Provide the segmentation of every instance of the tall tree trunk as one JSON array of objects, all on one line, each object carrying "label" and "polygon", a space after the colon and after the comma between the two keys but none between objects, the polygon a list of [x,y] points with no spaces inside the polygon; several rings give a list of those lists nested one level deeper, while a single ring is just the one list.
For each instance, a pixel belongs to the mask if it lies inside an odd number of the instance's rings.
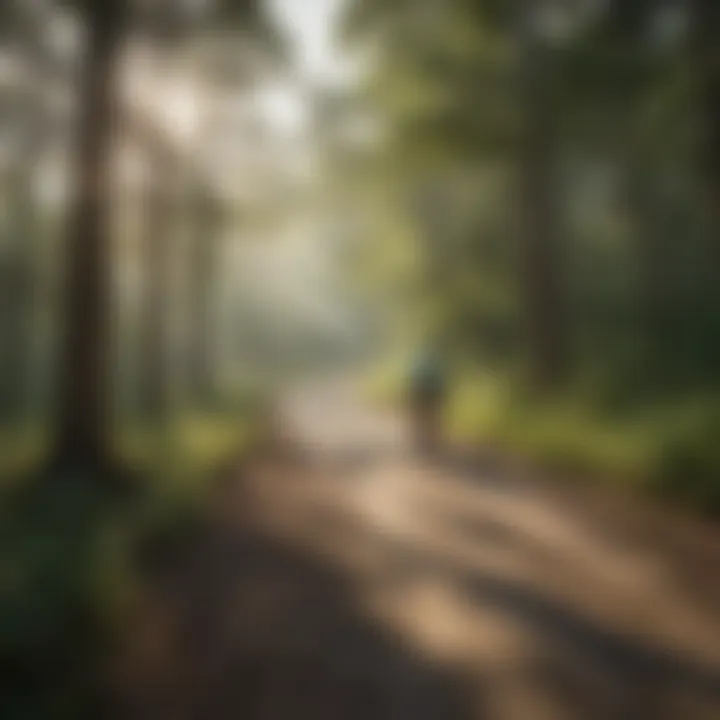
[{"label": "tall tree trunk", "polygon": [[522,299],[532,382],[537,389],[550,389],[566,380],[570,365],[566,294],[561,255],[557,180],[555,170],[555,134],[549,85],[551,79],[545,50],[539,37],[533,10],[536,6],[535,0],[522,0],[519,4],[520,97],[523,126],[519,162],[520,203],[519,207]]},{"label": "tall tree trunk", "polygon": [[54,461],[61,466],[102,468],[110,465],[109,420],[110,377],[109,373],[110,251],[109,213],[111,201],[111,160],[114,122],[117,113],[118,67],[129,13],[128,0],[86,0],[83,5],[88,41],[84,65],[76,167],[78,173],[65,253],[67,260],[63,306],[64,333],[61,339],[57,437]]},{"label": "tall tree trunk", "polygon": [[0,306],[2,317],[3,346],[0,358],[0,408],[3,418],[16,423],[26,410],[29,381],[27,370],[30,366],[32,335],[31,299],[34,295],[34,255],[32,243],[34,230],[32,219],[35,204],[32,189],[32,173],[27,172],[27,166],[17,167],[10,180],[9,195],[12,199],[10,213],[9,236],[2,261],[2,272]]},{"label": "tall tree trunk", "polygon": [[666,315],[670,276],[662,241],[662,229],[658,226],[657,213],[657,199],[653,191],[654,175],[642,160],[634,156],[632,147],[625,162],[625,208],[632,240],[637,272],[639,296],[639,312],[642,334],[647,340],[651,352],[661,351],[667,317]]},{"label": "tall tree trunk", "polygon": [[172,391],[172,374],[169,359],[171,340],[170,326],[172,305],[171,298],[171,248],[175,199],[172,186],[162,174],[154,173],[146,194],[146,219],[143,243],[144,298],[142,303],[141,374],[140,402],[149,420],[157,421],[165,419],[170,411]]},{"label": "tall tree trunk", "polygon": [[720,33],[720,3],[716,0],[691,0],[692,7],[691,46],[694,73],[699,91],[698,107],[701,118],[702,136],[699,155],[706,192],[706,205],[709,209],[712,237],[711,236],[713,258],[716,269],[720,270],[720,44],[718,40]]},{"label": "tall tree trunk", "polygon": [[32,81],[22,88],[17,98],[19,131],[19,138],[7,181],[8,211],[5,246],[1,272],[0,319],[4,340],[0,353],[0,411],[3,417],[14,422],[23,420],[28,410],[32,369],[34,356],[32,350],[35,326],[34,301],[37,293],[38,253],[37,243],[39,231],[34,183],[36,167],[41,160],[50,128],[42,93],[42,82],[51,61],[41,36],[38,18],[22,13],[16,18],[17,34],[13,49],[26,67]]},{"label": "tall tree trunk", "polygon": [[201,403],[212,399],[216,389],[215,328],[215,291],[219,266],[219,258],[221,247],[221,210],[217,201],[204,187],[197,190],[196,213],[193,225],[195,235],[191,238],[190,317],[190,328],[188,340],[188,359],[189,387],[192,399]]}]

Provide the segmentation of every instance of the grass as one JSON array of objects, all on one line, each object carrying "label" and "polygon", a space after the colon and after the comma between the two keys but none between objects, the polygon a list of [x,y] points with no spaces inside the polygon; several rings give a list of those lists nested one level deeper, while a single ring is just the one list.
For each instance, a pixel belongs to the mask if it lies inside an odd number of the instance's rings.
[{"label": "grass", "polygon": [[47,447],[47,434],[39,424],[30,424],[20,427],[4,425],[0,430],[0,478],[5,486],[15,479],[30,475],[41,466]]},{"label": "grass", "polygon": [[545,466],[631,487],[656,494],[703,512],[716,513],[720,510],[720,453],[716,439],[720,423],[718,398],[708,397],[669,398],[663,402],[627,404],[622,410],[609,410],[596,404],[579,387],[551,400],[537,400],[514,391],[509,379],[481,376],[461,381],[450,408],[450,428],[455,436],[479,443],[493,443],[509,452],[519,453]]},{"label": "grass", "polygon": [[[147,480],[148,490],[165,495],[192,495],[196,498],[202,494],[208,475],[228,460],[230,455],[239,453],[253,442],[252,413],[225,409],[220,411],[204,413],[181,413],[163,426],[135,420],[122,422],[116,430],[115,451],[122,464]],[[49,445],[48,431],[40,422],[18,426],[6,425],[0,429],[0,490],[11,491],[22,478],[32,477],[41,471]]]},{"label": "grass", "polygon": [[[463,369],[454,379],[447,417],[449,434],[456,440],[466,443],[491,445],[509,454],[522,456],[542,466],[655,494],[703,513],[720,514],[720,397],[712,393],[692,396],[688,394],[649,401],[629,396],[614,409],[604,402],[609,395],[592,382],[578,383],[566,392],[545,401],[523,393],[510,374],[494,374]],[[371,399],[385,405],[402,403],[403,363],[391,362],[375,370],[367,380],[366,389]]]},{"label": "grass", "polygon": [[4,669],[2,693],[6,717],[34,717],[63,718],[96,716],[103,691],[100,676],[112,639],[113,621],[120,608],[121,596],[116,593],[119,586],[130,589],[124,574],[128,568],[126,519],[103,492],[102,485],[90,477],[53,477],[52,481],[25,485],[5,496],[0,521],[0,663]]},{"label": "grass", "polygon": [[214,479],[232,462],[249,452],[255,441],[257,426],[255,419],[243,414],[222,412],[199,415],[186,415],[177,418],[174,423],[160,429],[151,429],[146,426],[131,424],[122,429],[118,437],[118,453],[131,467],[136,468],[148,484],[143,505],[137,519],[138,528],[135,534],[159,536],[176,533],[182,526],[191,525],[203,514]]},{"label": "grass", "polygon": [[594,411],[580,400],[570,397],[543,402],[529,400],[514,394],[508,379],[482,376],[463,381],[457,389],[450,408],[450,428],[453,435],[467,441],[491,443],[529,456],[554,467],[628,477],[639,477],[651,462],[653,438],[649,428],[644,422],[627,418],[611,420]]},{"label": "grass", "polygon": [[145,483],[138,499],[124,505],[109,493],[101,477],[35,477],[36,482],[14,483],[11,479],[41,466],[47,441],[40,430],[7,430],[0,435],[0,469],[7,479],[0,507],[0,692],[3,698],[3,718],[46,718],[57,720],[102,717],[108,665],[115,645],[131,618],[141,590],[136,564],[137,549],[147,540],[183,531],[203,514],[204,500],[218,470],[252,443],[252,420],[246,413],[219,412],[211,414],[182,416],[161,430],[137,423],[125,424],[117,434],[118,455]]},{"label": "grass", "polygon": [[165,426],[155,427],[140,423],[125,424],[118,432],[117,443],[118,454],[126,463],[158,482],[175,484],[179,490],[202,490],[202,484],[210,473],[232,454],[238,452],[249,445],[252,439],[252,427],[248,418],[231,413],[187,414],[179,416]]}]

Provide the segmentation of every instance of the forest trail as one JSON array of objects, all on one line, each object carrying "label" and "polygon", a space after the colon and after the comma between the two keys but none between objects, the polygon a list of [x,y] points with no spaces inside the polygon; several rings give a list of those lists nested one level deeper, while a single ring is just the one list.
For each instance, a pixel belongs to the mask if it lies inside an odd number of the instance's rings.
[{"label": "forest trail", "polygon": [[366,409],[347,389],[328,386],[289,399],[285,414],[292,441],[231,478],[218,493],[209,525],[171,547],[159,548],[149,560],[150,588],[122,669],[123,719],[398,720],[662,720],[717,720],[720,712],[720,531],[591,489],[552,483],[479,454],[452,453],[432,464],[418,462],[406,451],[401,421]]}]

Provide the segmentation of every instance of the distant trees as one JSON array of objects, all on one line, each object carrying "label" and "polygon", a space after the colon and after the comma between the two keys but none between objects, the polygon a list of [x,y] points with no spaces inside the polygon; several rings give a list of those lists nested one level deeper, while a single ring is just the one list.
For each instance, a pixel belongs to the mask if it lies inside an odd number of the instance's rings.
[{"label": "distant trees", "polygon": [[[113,465],[110,427],[111,368],[110,364],[111,276],[110,210],[113,200],[111,177],[116,125],[126,112],[120,105],[119,77],[126,41],[140,24],[190,33],[220,23],[231,29],[251,28],[268,39],[273,34],[257,2],[226,0],[198,8],[195,16],[186,15],[196,10],[171,2],[139,10],[130,0],[109,0],[100,3],[89,0],[77,1],[87,40],[83,63],[77,143],[75,185],[64,254],[66,263],[59,378],[54,463],[64,467],[108,468]],[[148,275],[146,329],[144,333],[148,401],[158,410],[165,401],[167,375],[162,358],[167,289],[165,281],[172,199],[169,178],[175,169],[168,162],[168,150],[159,145],[152,149],[154,171],[148,199],[147,253]]]},{"label": "distant trees", "polygon": [[174,236],[178,225],[178,217],[182,199],[177,177],[180,163],[170,150],[156,147],[151,155],[144,190],[142,253],[142,280],[141,291],[143,295],[140,312],[141,334],[139,349],[140,368],[138,397],[141,409],[148,419],[163,422],[171,411],[173,369],[170,361],[171,343],[171,323],[173,303],[171,260],[177,249]]},{"label": "distant trees", "polygon": [[[444,247],[431,261],[446,266],[458,289],[469,267],[475,268],[476,293],[442,293],[444,323],[466,322],[454,350],[469,357],[503,334],[513,347],[505,358],[515,368],[519,358],[535,388],[557,391],[593,366],[605,375],[621,375],[643,355],[670,387],[670,374],[710,371],[698,353],[703,336],[710,343],[707,276],[701,260],[702,206],[716,219],[717,95],[719,8],[712,0],[648,0],[641,2],[496,2],[492,0],[428,2],[411,12],[408,3],[350,2],[346,31],[349,40],[371,38],[376,64],[365,91],[386,126],[378,184],[385,191],[387,177],[407,191],[422,176],[434,176],[452,199],[444,218]],[[401,209],[400,199],[394,209],[410,223],[423,223],[417,208]],[[466,319],[493,318],[476,337]],[[458,209],[475,186],[475,209]],[[428,259],[422,243],[414,243],[418,256]],[[503,200],[487,206],[491,194]],[[473,183],[482,174],[491,183]],[[688,46],[694,67],[688,71]],[[465,183],[449,179],[465,174]],[[629,338],[636,320],[636,339]]]},{"label": "distant trees", "polygon": [[542,389],[563,384],[572,368],[570,353],[570,332],[563,259],[562,212],[557,173],[557,157],[558,129],[554,114],[558,111],[550,53],[545,44],[540,27],[542,4],[528,0],[519,4],[518,31],[520,116],[519,161],[519,213],[521,269],[521,289],[526,327],[530,374],[535,386]]},{"label": "distant trees", "polygon": [[689,4],[690,12],[690,48],[692,59],[692,68],[696,78],[697,99],[702,119],[699,149],[699,156],[702,172],[706,185],[706,202],[713,220],[713,250],[716,254],[715,262],[720,262],[720,87],[720,50],[718,46],[718,36],[720,32],[720,6],[711,0],[692,0]]},{"label": "distant trees", "polygon": [[[705,332],[697,317],[710,294],[701,255],[701,207],[709,219],[714,253],[717,245],[720,174],[720,75],[715,37],[720,30],[720,11],[715,0],[662,0],[589,2],[470,0],[416,3],[355,0],[348,7],[348,34],[372,39],[376,68],[361,94],[382,125],[382,152],[365,164],[361,152],[347,151],[338,167],[368,175],[342,197],[349,205],[364,192],[377,216],[378,237],[393,256],[396,297],[440,327],[455,352],[477,359],[484,348],[503,348],[492,360],[523,367],[533,387],[551,392],[568,385],[602,354],[631,354],[622,313],[636,315],[649,350],[688,364],[687,377],[699,370],[699,342],[692,362],[681,359],[679,348],[689,348],[691,325]],[[62,465],[110,466],[112,284],[117,271],[111,251],[112,170],[120,122],[138,139],[148,173],[143,213],[140,390],[150,415],[160,418],[170,399],[167,319],[173,304],[168,267],[178,248],[173,237],[179,224],[186,230],[183,320],[187,334],[184,363],[189,396],[200,402],[214,394],[217,279],[221,270],[227,206],[212,179],[214,129],[205,130],[186,147],[124,105],[119,79],[133,40],[178,56],[215,58],[198,72],[206,86],[230,95],[251,85],[257,72],[245,42],[271,54],[278,44],[258,3],[226,0],[199,4],[77,0],[76,8],[85,32],[70,210],[64,250],[63,294],[54,457]],[[7,184],[15,197],[4,227],[5,294],[18,302],[11,312],[0,309],[8,350],[3,352],[3,410],[15,414],[20,407],[29,327],[24,314],[33,303],[34,169],[45,130],[38,107],[15,103],[23,128],[26,155],[17,157]],[[21,31],[20,51],[39,59],[44,35],[60,6],[50,0],[32,7],[16,3],[3,7],[3,19]],[[429,186],[440,190],[441,209],[415,202]]]},{"label": "distant trees", "polygon": [[0,270],[1,275],[0,324],[3,340],[0,356],[0,416],[13,423],[26,417],[31,399],[33,379],[30,372],[35,360],[33,347],[37,339],[38,274],[42,228],[39,219],[37,196],[39,169],[51,148],[63,119],[48,100],[47,91],[63,73],[63,66],[52,55],[45,32],[45,17],[42,6],[9,1],[0,20],[4,28],[0,33],[0,47],[10,63],[2,98],[2,123],[12,141],[12,149],[5,158],[3,180],[6,202],[2,231]]},{"label": "distant trees", "polygon": [[201,190],[194,193],[191,223],[189,315],[189,332],[187,342],[188,356],[187,360],[188,388],[191,398],[202,406],[213,399],[217,390],[215,373],[218,366],[216,358],[217,340],[217,283],[222,266],[224,209],[221,201]]},{"label": "distant trees", "polygon": [[[515,273],[530,374],[536,387],[555,386],[565,381],[572,368],[571,335],[567,306],[562,245],[563,223],[556,164],[559,129],[555,127],[553,48],[546,47],[541,20],[545,3],[524,2],[505,5],[488,1],[476,3],[427,4],[427,13],[411,18],[408,9],[395,2],[386,7],[357,2],[350,16],[350,33],[363,28],[384,28],[386,41],[382,71],[419,90],[416,109],[391,108],[390,123],[395,124],[399,150],[406,159],[412,151],[400,149],[412,140],[416,157],[427,157],[440,177],[448,164],[467,167],[496,164],[499,157],[512,160],[517,180],[513,206],[516,210],[517,268]],[[478,267],[477,283],[483,283],[482,266]],[[482,230],[477,229],[477,244],[482,244]],[[409,184],[417,169],[408,172]],[[441,250],[435,261],[443,263]]]}]

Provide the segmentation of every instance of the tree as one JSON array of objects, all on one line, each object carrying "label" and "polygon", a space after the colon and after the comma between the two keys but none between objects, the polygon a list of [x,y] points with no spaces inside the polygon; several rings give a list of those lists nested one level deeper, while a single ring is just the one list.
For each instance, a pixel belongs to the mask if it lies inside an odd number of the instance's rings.
[{"label": "tree", "polygon": [[[541,28],[544,11],[554,3],[471,1],[456,0],[452,3],[425,3],[417,14],[412,14],[408,5],[398,2],[386,4],[358,2],[351,6],[350,27],[360,34],[374,27],[382,39],[382,83],[398,71],[409,79],[410,89],[396,94],[413,98],[407,109],[391,109],[397,145],[406,161],[412,157],[409,184],[418,176],[418,158],[425,157],[441,178],[449,166],[472,168],[491,165],[499,158],[513,158],[517,183],[515,207],[520,211],[517,226],[517,284],[523,310],[527,356],[534,385],[545,387],[563,382],[572,367],[570,331],[561,244],[562,210],[554,168],[558,158],[556,122],[552,108],[556,84],[553,48],[544,40]],[[484,282],[478,271],[477,283]],[[515,80],[510,79],[513,65]]]},{"label": "tree", "polygon": [[[80,15],[86,29],[87,47],[84,59],[76,158],[76,184],[65,251],[66,271],[59,377],[58,423],[53,462],[62,467],[86,467],[101,469],[111,466],[109,333],[111,263],[108,224],[112,201],[110,173],[115,123],[120,112],[118,79],[123,47],[130,31],[134,7],[129,0],[78,0]],[[224,0],[197,7],[208,21],[231,23],[230,27],[255,27],[270,33],[269,26],[257,3],[252,0]],[[145,17],[173,23],[184,17],[185,7],[171,1],[142,7],[150,13]]]},{"label": "tree", "polygon": [[521,268],[523,302],[528,344],[531,376],[536,387],[544,389],[563,383],[570,368],[567,302],[562,263],[560,215],[557,181],[554,168],[557,156],[552,85],[552,68],[538,28],[537,4],[531,0],[521,3],[518,20],[521,114],[523,118],[519,151]]},{"label": "tree", "polygon": [[223,213],[222,202],[203,187],[196,189],[192,201],[194,206],[191,224],[193,234],[191,240],[189,333],[188,342],[188,356],[189,387],[192,399],[202,404],[213,398],[216,390],[215,377],[217,366],[215,355],[217,315],[215,303],[218,273],[221,268],[223,223]]},{"label": "tree", "polygon": [[690,44],[694,70],[697,78],[697,101],[701,119],[701,138],[699,150],[702,175],[705,181],[706,202],[713,225],[712,251],[714,255],[714,264],[720,268],[720,55],[718,44],[718,36],[720,32],[720,5],[712,0],[691,0],[691,40]]},{"label": "tree", "polygon": [[16,62],[20,78],[12,85],[8,85],[3,101],[7,109],[3,120],[12,131],[14,151],[8,161],[8,171],[5,178],[8,201],[2,259],[0,264],[2,295],[0,299],[0,325],[5,339],[0,357],[0,407],[5,418],[12,421],[22,420],[28,409],[35,356],[33,350],[37,327],[36,316],[38,293],[38,253],[41,230],[38,220],[41,210],[37,201],[37,170],[58,130],[62,120],[45,99],[48,88],[55,82],[67,81],[61,64],[48,47],[44,33],[48,23],[48,9],[42,4],[30,5],[9,2],[2,19],[9,32],[7,36],[0,36],[0,45]]},{"label": "tree", "polygon": [[130,0],[108,0],[102,3],[86,0],[81,5],[83,19],[86,25],[87,43],[81,87],[81,103],[77,140],[75,200],[71,212],[65,252],[66,263],[63,308],[63,335],[61,340],[57,432],[53,462],[62,467],[78,467],[105,468],[111,465],[109,422],[109,378],[110,248],[108,228],[111,201],[111,166],[113,135],[119,109],[117,105],[120,58],[130,19]]},{"label": "tree", "polygon": [[[253,37],[226,38],[217,34],[200,44],[193,64],[203,87],[201,105],[203,109],[196,130],[199,146],[193,158],[195,167],[186,164],[189,240],[187,350],[188,389],[192,400],[202,406],[215,399],[217,390],[218,356],[218,302],[225,250],[226,219],[231,203],[224,191],[228,184],[228,171],[231,160],[233,174],[243,177],[248,172],[242,163],[253,157],[252,124],[246,128],[241,142],[236,136],[238,126],[225,106],[225,101],[248,92],[273,71],[282,66],[284,57],[281,45],[272,33],[261,27]],[[243,145],[239,165],[235,161],[238,144]],[[239,222],[249,223],[248,213]],[[261,184],[261,178],[254,178],[256,184]]]},{"label": "tree", "polygon": [[165,153],[156,153],[151,164],[146,182],[144,236],[142,241],[144,282],[141,289],[143,293],[142,305],[140,351],[141,367],[140,399],[142,408],[150,420],[164,420],[170,408],[172,391],[172,375],[169,361],[170,341],[169,326],[172,304],[170,261],[173,255],[174,227],[178,219],[179,193],[172,170],[178,164]]}]

